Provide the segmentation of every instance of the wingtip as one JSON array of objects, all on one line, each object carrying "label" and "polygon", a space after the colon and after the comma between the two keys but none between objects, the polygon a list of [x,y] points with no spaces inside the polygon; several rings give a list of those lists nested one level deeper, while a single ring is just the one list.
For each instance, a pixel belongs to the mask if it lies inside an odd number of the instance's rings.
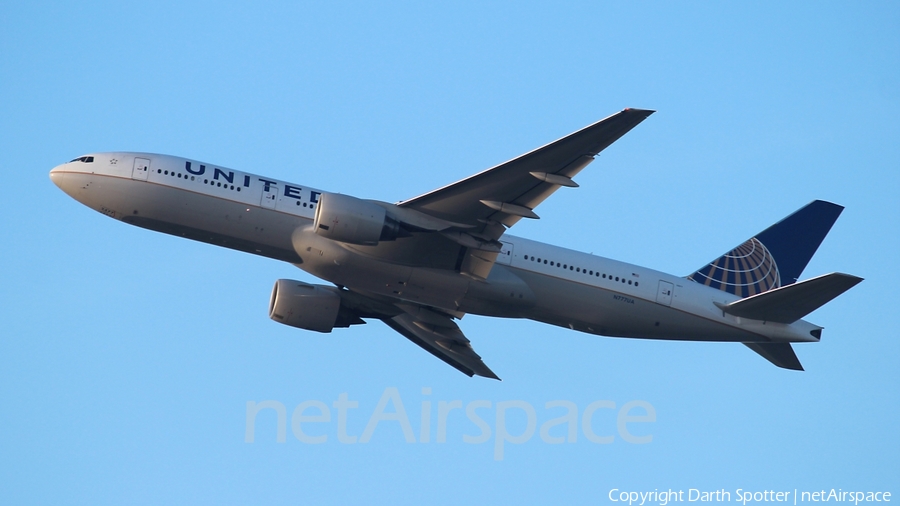
[{"label": "wingtip", "polygon": [[483,368],[478,368],[480,369],[474,371],[474,374],[483,377],[500,381],[502,381],[492,370],[482,363]]},{"label": "wingtip", "polygon": [[624,112],[633,113],[641,113],[645,115],[646,116],[648,116],[656,112],[655,110],[644,109],[636,108],[626,108],[622,111]]}]

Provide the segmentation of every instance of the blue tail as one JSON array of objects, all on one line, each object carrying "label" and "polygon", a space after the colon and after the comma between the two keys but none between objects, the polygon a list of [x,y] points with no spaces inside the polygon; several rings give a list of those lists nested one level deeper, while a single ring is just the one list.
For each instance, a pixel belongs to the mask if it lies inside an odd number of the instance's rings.
[{"label": "blue tail", "polygon": [[743,297],[747,297],[796,282],[821,243],[842,211],[843,207],[826,201],[816,200],[787,217],[690,275],[687,279]]}]

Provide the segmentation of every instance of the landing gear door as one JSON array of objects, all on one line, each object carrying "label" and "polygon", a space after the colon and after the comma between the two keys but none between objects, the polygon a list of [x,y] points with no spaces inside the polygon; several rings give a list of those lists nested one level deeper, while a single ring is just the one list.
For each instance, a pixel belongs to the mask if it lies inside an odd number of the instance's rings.
[{"label": "landing gear door", "polygon": [[132,177],[134,180],[138,180],[145,181],[148,179],[150,163],[150,160],[145,158],[136,157],[134,161]]},{"label": "landing gear door", "polygon": [[496,262],[497,263],[505,265],[510,265],[513,253],[513,243],[501,242],[502,246],[501,250],[497,257]]},{"label": "landing gear door", "polygon": [[275,209],[277,199],[278,195],[278,188],[275,184],[269,183],[263,189],[261,200],[261,207],[269,209]]},{"label": "landing gear door", "polygon": [[670,306],[672,301],[674,287],[672,283],[660,280],[658,290],[656,301],[660,304],[666,306]]}]

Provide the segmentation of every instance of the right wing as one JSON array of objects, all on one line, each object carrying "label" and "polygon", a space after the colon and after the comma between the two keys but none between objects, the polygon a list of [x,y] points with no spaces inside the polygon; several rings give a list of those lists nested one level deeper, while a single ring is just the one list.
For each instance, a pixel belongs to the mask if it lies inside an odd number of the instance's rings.
[{"label": "right wing", "polygon": [[572,178],[593,161],[595,156],[648,117],[654,111],[637,109],[625,109],[569,135],[489,169],[459,181],[397,204],[393,211],[428,217],[443,224],[439,228],[444,236],[468,249],[462,257],[460,272],[476,279],[486,279],[501,248],[499,237],[522,218],[539,218],[532,210],[562,186],[578,187]]},{"label": "right wing", "polygon": [[[459,257],[459,272],[479,280],[486,280],[501,248],[499,237],[523,217],[538,218],[533,209],[562,186],[577,187],[572,179],[602,151],[652,114],[652,110],[626,109],[569,135],[487,170],[446,186],[392,206],[384,204],[399,221],[426,230],[438,231],[449,244],[456,243],[466,248]],[[449,314],[424,307],[367,295],[343,291],[342,302],[360,318],[377,318],[414,343],[465,374],[499,379],[485,364]],[[406,248],[413,247],[416,240],[415,235],[406,242]],[[420,243],[420,248],[425,251],[430,244]]]},{"label": "right wing", "polygon": [[414,198],[397,203],[401,207],[410,208],[440,219],[472,227],[465,232],[480,235],[487,240],[498,240],[505,228],[489,226],[495,223],[510,227],[523,217],[538,218],[532,210],[561,186],[579,186],[571,179],[593,160],[595,156],[649,116],[654,110],[626,109],[569,135],[482,172]]}]

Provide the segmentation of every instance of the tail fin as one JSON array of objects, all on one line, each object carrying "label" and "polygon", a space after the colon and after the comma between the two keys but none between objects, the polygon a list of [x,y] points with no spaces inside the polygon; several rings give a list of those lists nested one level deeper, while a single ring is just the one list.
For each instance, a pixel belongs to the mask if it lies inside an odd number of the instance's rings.
[{"label": "tail fin", "polygon": [[747,297],[796,282],[800,275],[842,211],[843,207],[826,201],[816,200],[775,224],[687,277],[691,280],[742,297]]}]

